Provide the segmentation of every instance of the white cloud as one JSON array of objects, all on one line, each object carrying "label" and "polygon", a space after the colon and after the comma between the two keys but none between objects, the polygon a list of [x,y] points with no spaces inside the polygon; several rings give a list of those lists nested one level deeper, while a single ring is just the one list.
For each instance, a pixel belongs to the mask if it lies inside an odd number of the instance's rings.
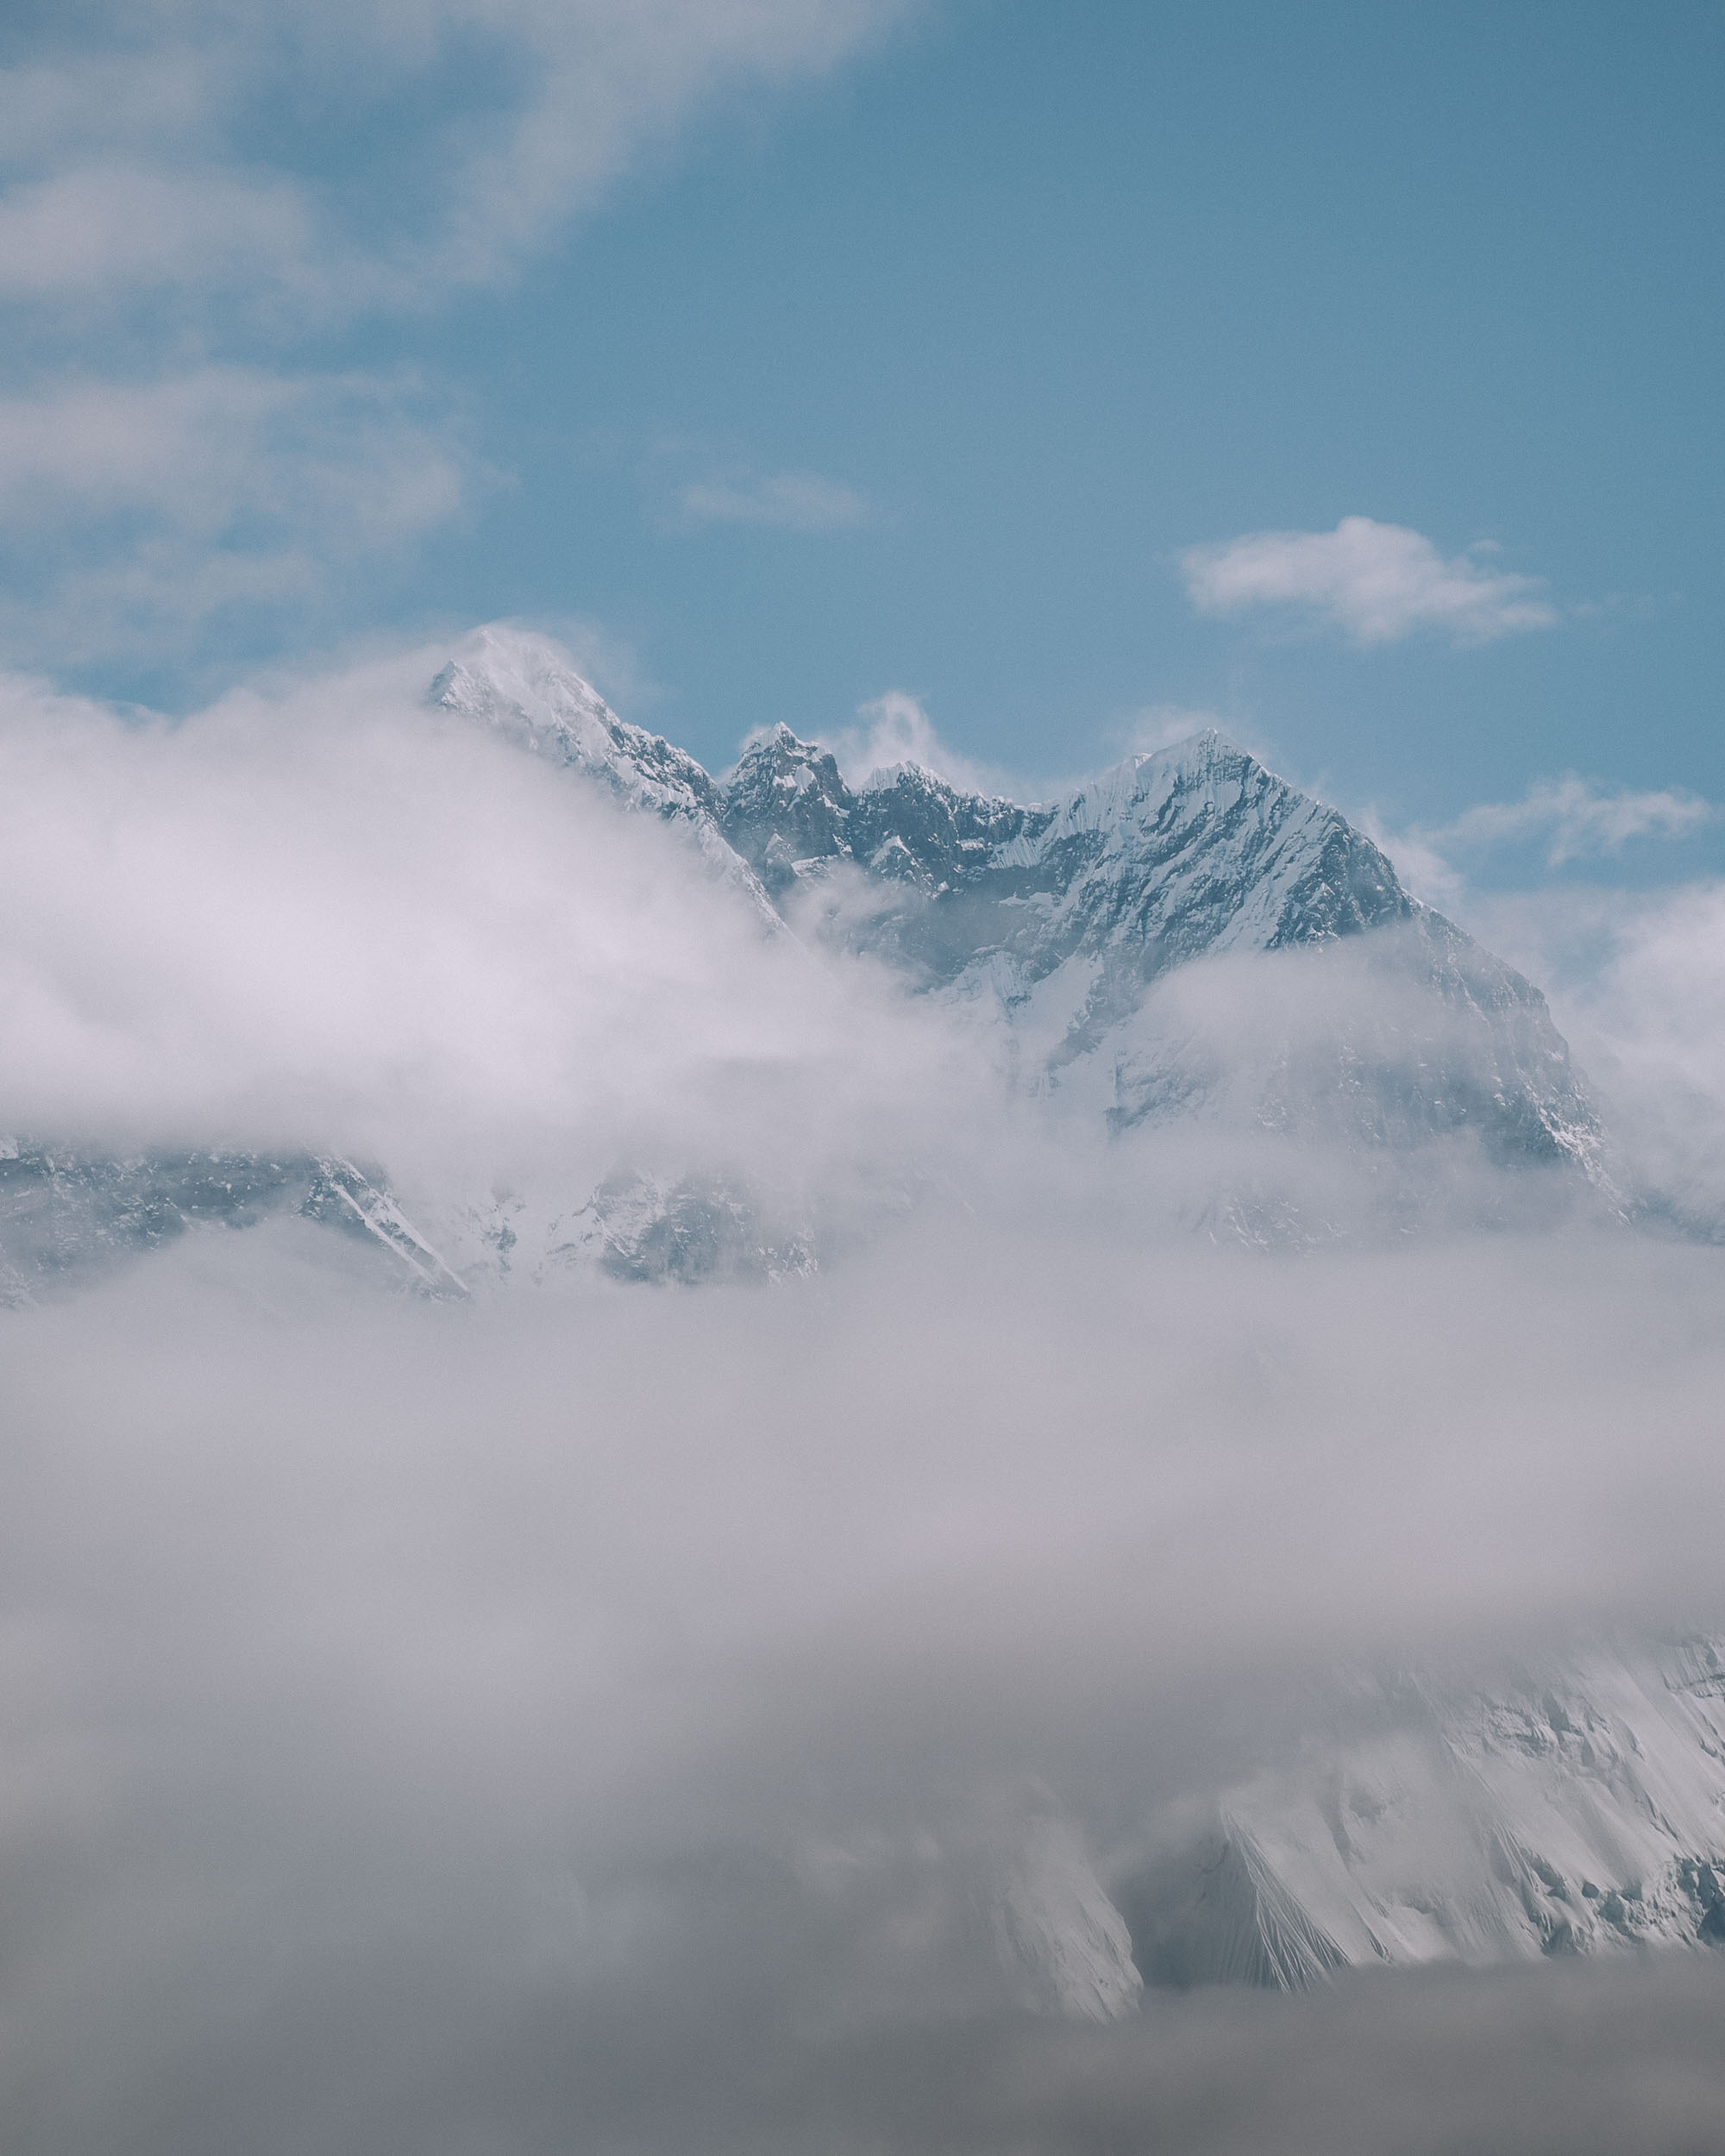
[{"label": "white cloud", "polygon": [[[113,0],[96,9],[43,9],[7,32],[11,66],[0,74],[0,500],[15,519],[1,629],[13,658],[64,662],[122,647],[152,657],[214,611],[308,602],[332,588],[328,566],[392,550],[456,511],[474,476],[454,411],[390,379],[297,374],[283,354],[346,321],[434,307],[459,292],[505,283],[572,218],[718,100],[821,77],[915,7],[919,0]],[[857,521],[865,507],[851,491],[806,473],[698,490],[686,513],[819,530]]]},{"label": "white cloud", "polygon": [[1364,820],[1371,835],[1391,853],[1414,887],[1440,905],[1461,904],[1466,882],[1455,858],[1531,843],[1540,845],[1546,867],[1556,869],[1573,862],[1618,856],[1633,840],[1682,840],[1718,819],[1716,806],[1685,789],[1613,790],[1571,773],[1559,779],[1537,778],[1517,802],[1475,804],[1446,824],[1389,832],[1371,816]]},{"label": "white cloud", "polygon": [[[1719,1253],[1613,1234],[1459,1236],[1276,1258],[1158,1238],[1169,1151],[1114,1142],[1048,1152],[1032,1101],[1009,1113],[953,1050],[941,1016],[731,909],[668,830],[420,700],[433,652],[155,726],[0,684],[0,798],[30,800],[0,856],[0,1101],[97,1138],[174,1131],[376,1144],[403,1175],[602,1169],[644,1132],[801,1171],[850,1145],[885,1175],[923,1138],[975,1208],[906,1209],[879,1245],[776,1293],[528,1289],[456,1309],[379,1295],[294,1227],[191,1236],[86,1298],[9,1314],[0,1421],[0,1862],[22,1892],[0,1971],[0,2111],[35,2123],[38,2147],[403,2151],[1039,2147],[1073,2155],[1220,2115],[1210,2150],[1407,2146],[1402,2087],[1453,2085],[1455,2015],[1515,2018],[1501,2076],[1569,2146],[1652,2151],[1665,2125],[1592,2143],[1527,2079],[1530,2055],[1571,2106],[1577,1971],[1343,1984],[1295,2002],[1215,1990],[1072,2039],[1012,2008],[963,1855],[966,1805],[998,1775],[1045,1774],[1110,1883],[1129,1880],[1155,1820],[1323,1733],[1336,1662],[1408,1670],[1602,1626],[1710,1620],[1718,1606],[1725,1318]],[[1717,1097],[1725,921],[1716,888],[1653,922],[1600,1013],[1629,1043],[1662,1030]],[[1706,1956],[1674,1955],[1589,1998],[1641,2002],[1609,2085],[1643,2118],[1649,2056],[1695,2106],[1684,2145],[1707,2146],[1719,2004]],[[1195,1017],[1257,1024],[1270,959],[1188,977]],[[1385,2076],[1381,2033],[1333,2034],[1368,1996],[1422,2032],[1420,2071]],[[921,706],[897,696],[862,715],[868,741],[935,750]],[[1521,2146],[1501,2106],[1420,2116],[1458,2145]],[[1678,1994],[1689,1989],[1682,2059],[1647,2048]],[[956,2133],[930,2077],[980,2093]],[[1239,2065],[1270,2044],[1282,2065],[1255,2097]]]},{"label": "white cloud", "polygon": [[317,287],[312,221],[305,191],[285,179],[253,178],[218,168],[179,176],[140,165],[90,164],[10,191],[0,200],[0,297],[41,298],[102,292],[116,298],[141,287],[171,285],[207,287],[254,284],[262,270],[272,282],[302,288]]},{"label": "white cloud", "polygon": [[[357,307],[420,300],[453,285],[485,283],[511,273],[567,216],[589,207],[650,145],[668,140],[704,102],[744,86],[819,77],[907,11],[906,0],[353,0],[353,4],[116,8],[93,34],[87,16],[42,38],[22,65],[0,76],[0,166],[11,166],[12,187],[0,200],[0,289],[122,296],[144,284],[322,287],[327,303]],[[286,99],[341,126],[365,154],[345,184],[277,143],[272,160],[248,158],[257,107]],[[422,118],[428,95],[443,115],[428,131]]]},{"label": "white cloud", "polygon": [[1678,1218],[1699,1222],[1710,1240],[1725,1210],[1725,881],[1711,879],[1636,893],[1576,883],[1564,889],[1469,896],[1468,924],[1547,990],[1556,1018],[1602,1098],[1623,1186],[1652,1195]]},{"label": "white cloud", "polygon": [[72,380],[51,392],[0,397],[0,560],[7,563],[11,597],[0,612],[13,652],[47,664],[118,649],[154,651],[219,610],[314,601],[338,564],[398,551],[454,512],[474,474],[444,413],[411,382],[358,376],[296,376],[237,367],[208,367],[141,383]]},{"label": "white cloud", "polygon": [[849,783],[860,787],[874,776],[904,765],[918,766],[960,790],[989,794],[1005,790],[999,774],[963,757],[944,744],[919,700],[900,691],[891,691],[858,707],[856,725],[816,737],[832,750]]},{"label": "white cloud", "polygon": [[1714,805],[1687,790],[1610,791],[1572,774],[1558,780],[1537,779],[1519,802],[1478,804],[1429,837],[1435,843],[1466,846],[1502,844],[1531,837],[1544,838],[1547,864],[1554,868],[1579,857],[1619,854],[1628,841],[1644,837],[1676,839],[1689,836],[1718,816]]},{"label": "white cloud", "polygon": [[1481,643],[1506,635],[1552,625],[1559,617],[1539,579],[1490,569],[1466,554],[1446,561],[1429,540],[1415,530],[1358,516],[1344,517],[1333,532],[1268,531],[1249,534],[1225,544],[1189,548],[1180,557],[1189,598],[1201,612],[1227,615],[1258,607],[1283,607],[1335,627],[1361,646],[1389,643],[1421,630],[1445,633],[1459,644]]},{"label": "white cloud", "polygon": [[17,1125],[122,1146],[201,1130],[273,1145],[298,1132],[390,1163],[406,1181],[524,1177],[581,1200],[620,1162],[724,1158],[767,1178],[794,1176],[894,1127],[913,1156],[921,1120],[944,1112],[940,1064],[951,1045],[932,1017],[821,970],[791,938],[763,938],[752,908],[705,877],[693,852],[652,818],[627,819],[603,794],[473,727],[426,711],[423,691],[444,655],[416,650],[271,694],[240,693],[177,725],[124,724],[99,708],[0,680],[0,793],[31,802],[0,865],[0,1098]]},{"label": "white cloud", "polygon": [[870,509],[864,497],[850,487],[808,472],[791,472],[774,475],[715,479],[686,485],[677,497],[681,519],[696,523],[737,523],[767,526],[800,532],[813,532],[851,528],[867,520]]}]

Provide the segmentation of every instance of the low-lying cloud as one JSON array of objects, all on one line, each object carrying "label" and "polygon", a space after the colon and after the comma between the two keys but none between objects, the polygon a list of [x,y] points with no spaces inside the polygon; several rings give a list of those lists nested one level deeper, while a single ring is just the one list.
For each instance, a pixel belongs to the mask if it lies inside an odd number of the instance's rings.
[{"label": "low-lying cloud", "polygon": [[[820,944],[776,933],[670,829],[422,699],[436,653],[225,700],[179,726],[137,723],[14,682],[0,711],[0,784],[29,803],[0,878],[0,1094],[9,1121],[121,1148],[172,1139],[365,1147],[426,1190],[602,1174],[646,1150],[875,1193],[875,1213],[816,1275],[772,1288],[627,1289],[580,1278],[436,1305],[388,1292],[332,1232],[298,1219],[207,1232],[0,1325],[0,1863],[10,1915],[0,1950],[0,2115],[20,2156],[367,2150],[852,2151],[1517,2147],[1670,2153],[1701,2147],[1717,2094],[1718,1967],[1697,1952],[1655,1965],[1346,1982],[1322,1997],[1151,1996],[1113,2028],[1070,2028],[1026,2006],[989,1917],[1017,1819],[1053,1814],[1103,1887],[1117,1891],[1167,1817],[1308,1746],[1361,1672],[1481,1668],[1611,1637],[1717,1625],[1725,1253],[1600,1219],[1251,1253],[1179,1220],[1178,1192],[1243,1139],[1233,1125],[1105,1139],[1051,1096],[1014,1089],[997,1033]],[[1308,953],[1171,975],[1161,1005],[1235,1062],[1367,1005],[1399,1026],[1366,951],[1352,968]],[[1700,893],[1594,992],[1627,1033],[1693,991],[1717,899]]]},{"label": "low-lying cloud", "polygon": [[975,1905],[1002,1782],[1033,1777],[1108,1876],[1159,1814],[1291,1747],[1330,1668],[1457,1658],[1715,1614],[1720,1257],[1634,1242],[1487,1244],[1284,1264],[1191,1247],[1162,1258],[1116,1233],[1028,1238],[984,1218],[909,1229],[838,1275],[771,1294],[583,1291],[456,1309],[378,1297],[290,1236],[202,1238],[85,1300],[8,1320],[0,1619],[6,1775],[0,1846],[13,1912],[0,1965],[0,2105],[19,2151],[292,2150],[310,2140],[438,2156],[469,2147],[685,2148],[1445,2148],[1466,2135],[1585,2150],[1688,2149],[1716,2071],[1717,1972],[1706,1964],[1346,1985],[1328,1999],[1163,1998],[1094,2036],[1023,2013]]},{"label": "low-lying cloud", "polygon": [[706,874],[695,853],[650,818],[627,818],[599,790],[423,704],[438,655],[428,650],[265,698],[238,694],[180,725],[128,724],[101,709],[13,683],[0,706],[0,768],[9,795],[32,803],[0,875],[0,1092],[15,1127],[129,1149],[148,1142],[310,1145],[383,1159],[402,1174],[461,1158],[481,1181],[551,1170],[593,1181],[619,1164],[775,1160],[789,1171],[836,1147],[918,1151],[913,1126],[947,1114],[939,1068],[967,1050],[863,965],[823,967]]}]

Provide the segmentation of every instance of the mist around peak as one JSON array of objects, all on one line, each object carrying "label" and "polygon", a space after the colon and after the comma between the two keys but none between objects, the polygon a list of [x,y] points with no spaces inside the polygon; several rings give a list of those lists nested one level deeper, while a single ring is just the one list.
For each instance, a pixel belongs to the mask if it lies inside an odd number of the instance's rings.
[{"label": "mist around peak", "polygon": [[[0,1864],[14,1893],[0,1963],[0,2105],[24,2154],[248,2148],[746,2150],[1446,2148],[1512,2131],[1517,2147],[1670,2153],[1705,2145],[1716,2083],[1716,1758],[1721,1252],[1626,1219],[1603,1118],[1534,984],[1415,902],[1347,821],[1220,741],[1035,805],[919,780],[858,793],[815,744],[772,736],[720,780],[544,667],[489,703],[474,659],[423,649],[158,725],[12,686],[0,711],[0,778],[36,809],[0,865],[6,1112],[62,1176],[178,1158],[346,1161],[349,1208],[386,1199],[463,1292],[428,1295],[303,1204],[204,1219],[3,1314]],[[1674,962],[1601,976],[1591,1008],[1647,1013]]]}]

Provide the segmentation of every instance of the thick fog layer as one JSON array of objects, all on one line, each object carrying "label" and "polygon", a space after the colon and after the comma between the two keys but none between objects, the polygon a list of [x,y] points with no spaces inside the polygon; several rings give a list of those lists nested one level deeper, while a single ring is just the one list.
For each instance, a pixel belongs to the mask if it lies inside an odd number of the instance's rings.
[{"label": "thick fog layer", "polygon": [[420,654],[267,700],[240,697],[178,728],[132,724],[99,710],[14,690],[0,705],[0,780],[9,799],[29,802],[0,867],[0,975],[5,1113],[29,1131],[115,1143],[312,1144],[381,1156],[395,1169],[509,1174],[589,1156],[604,1169],[635,1145],[704,1151],[856,1144],[852,1133],[940,1092],[932,1064],[946,1045],[853,969],[842,983],[710,883],[673,835],[423,701],[436,657]]},{"label": "thick fog layer", "polygon": [[[1439,2067],[1455,2045],[1510,2083],[1540,2032],[1595,2016],[1585,2074],[1552,2073],[1544,2129],[1570,2147],[1690,2147],[1656,2106],[1640,2142],[1586,2091],[1650,2022],[1690,2075],[1710,2071],[1718,1989],[1704,1963],[1616,1998],[1640,1971],[1502,1989],[1502,2019],[1458,1988],[1270,2009],[1249,1998],[1151,2007],[1112,2036],[1082,2040],[1019,2019],[981,1912],[992,1868],[1025,1805],[1057,1807],[1107,1881],[1189,1799],[1321,1731],[1336,1667],[1474,1666],[1615,1628],[1718,1621],[1722,1262],[1642,1244],[1559,1250],[1514,1241],[1366,1261],[1276,1261],[1014,1244],[981,1232],[912,1239],[844,1278],[763,1292],[604,1290],[456,1310],[374,1299],[291,1241],[195,1244],[73,1305],[9,1319],[4,1562],[6,2108],[28,2148],[402,2147],[779,2146],[1109,2147],[1129,2115],[1175,2147],[1307,2147],[1283,2115],[1327,2116],[1327,2146],[1372,2146],[1418,2090],[1419,2147],[1483,2115],[1478,2081]],[[1357,2144],[1314,2093],[1347,2086]]]},{"label": "thick fog layer", "polygon": [[[517,2150],[1696,2150],[1716,2137],[1721,1970],[1705,1948],[1584,1967],[1351,1977],[1314,1996],[1149,1992],[1111,2027],[1074,2024],[998,1949],[1028,1848],[1089,1913],[1097,1968],[1126,1952],[1107,1906],[1217,1789],[1320,1744],[1364,1689],[1408,1670],[1466,1675],[1723,1622],[1725,1253],[1592,1218],[1264,1253],[1227,1247],[1157,1198],[1211,1136],[1113,1144],[1010,1089],[988,1026],[909,996],[874,968],[765,931],[666,832],[420,706],[421,658],[154,730],[18,691],[7,707],[0,776],[35,805],[0,871],[5,1117],[21,1130],[106,1141],[316,1144],[363,1150],[429,1191],[555,1172],[576,1184],[647,1152],[894,1194],[819,1275],[769,1288],[556,1287],[432,1304],[392,1291],[354,1246],[304,1220],[193,1234],[72,1296],[4,1315],[0,1426],[0,2112],[23,2153]],[[1338,972],[1308,1000],[1243,967],[1170,992],[1220,1043],[1371,982]]]}]

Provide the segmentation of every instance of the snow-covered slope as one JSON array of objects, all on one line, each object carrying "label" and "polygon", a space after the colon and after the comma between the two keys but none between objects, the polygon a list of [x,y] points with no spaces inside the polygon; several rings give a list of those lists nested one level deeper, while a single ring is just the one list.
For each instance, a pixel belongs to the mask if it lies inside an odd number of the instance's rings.
[{"label": "snow-covered slope", "polygon": [[[887,955],[932,988],[999,1007],[1032,1084],[1066,1087],[1116,1131],[1200,1112],[1252,1129],[1362,1146],[1410,1148],[1433,1138],[1475,1133],[1495,1161],[1597,1169],[1598,1125],[1540,993],[1447,920],[1408,897],[1384,855],[1335,811],[1300,793],[1212,730],[1154,755],[1134,755],[1057,805],[1028,807],[959,793],[923,771],[903,768],[854,793],[829,755],[781,728],[750,746],[721,796],[719,825],[795,923]],[[1156,993],[1183,968],[1297,953],[1308,962],[1258,973],[1234,996]]]},{"label": "snow-covered slope", "polygon": [[604,786],[624,806],[654,814],[683,832],[712,873],[740,891],[772,928],[779,920],[754,874],[724,838],[718,826],[719,793],[714,781],[695,760],[662,738],[619,718],[550,640],[524,631],[488,626],[474,632],[430,686],[430,704],[487,728],[529,752]]},{"label": "snow-covered slope", "polygon": [[1600,1652],[1480,1684],[1412,1678],[1356,1695],[1328,1740],[1308,1735],[1300,1759],[1220,1795],[1202,1827],[1182,1836],[1119,1893],[1147,1980],[1180,1984],[1226,1980],[1299,1989],[1341,1967],[1609,1953],[1650,1945],[1725,1946],[1725,1664],[1718,1641],[1692,1639]]},{"label": "snow-covered slope", "polygon": [[199,1229],[245,1230],[270,1217],[294,1216],[341,1231],[378,1259],[383,1275],[426,1293],[456,1295],[466,1292],[456,1274],[402,1212],[378,1169],[365,1170],[343,1157],[292,1153],[274,1156],[237,1150],[146,1152],[128,1157],[0,1138],[0,1306],[22,1304]]}]

